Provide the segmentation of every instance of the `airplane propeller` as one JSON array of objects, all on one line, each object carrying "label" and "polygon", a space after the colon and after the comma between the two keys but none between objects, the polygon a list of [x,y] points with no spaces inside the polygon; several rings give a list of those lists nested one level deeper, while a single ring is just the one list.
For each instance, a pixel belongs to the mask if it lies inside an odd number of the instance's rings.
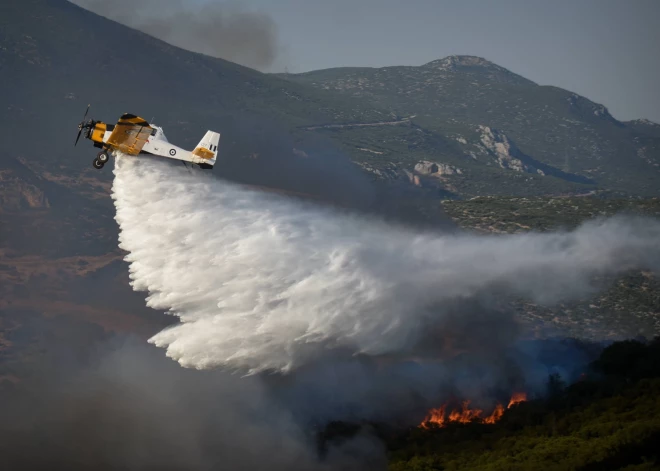
[{"label": "airplane propeller", "polygon": [[79,131],[74,145],[76,147],[81,136],[83,130],[86,126],[85,122],[85,118],[87,117],[91,104],[87,106],[87,108],[82,121],[78,126]]}]

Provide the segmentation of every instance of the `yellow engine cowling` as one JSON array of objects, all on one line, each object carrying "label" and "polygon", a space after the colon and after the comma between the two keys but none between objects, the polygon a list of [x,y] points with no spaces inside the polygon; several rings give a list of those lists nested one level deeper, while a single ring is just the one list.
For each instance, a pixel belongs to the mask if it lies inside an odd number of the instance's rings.
[{"label": "yellow engine cowling", "polygon": [[94,127],[92,131],[90,139],[94,142],[99,143],[103,143],[104,137],[107,129],[107,125],[101,122],[97,122]]}]

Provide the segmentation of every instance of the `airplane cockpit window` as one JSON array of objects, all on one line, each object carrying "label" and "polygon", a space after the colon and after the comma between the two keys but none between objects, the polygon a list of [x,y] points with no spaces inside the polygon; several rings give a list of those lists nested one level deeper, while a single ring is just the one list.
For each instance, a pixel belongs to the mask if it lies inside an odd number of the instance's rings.
[{"label": "airplane cockpit window", "polygon": [[151,136],[156,136],[157,132],[157,129],[154,128],[151,133]]}]

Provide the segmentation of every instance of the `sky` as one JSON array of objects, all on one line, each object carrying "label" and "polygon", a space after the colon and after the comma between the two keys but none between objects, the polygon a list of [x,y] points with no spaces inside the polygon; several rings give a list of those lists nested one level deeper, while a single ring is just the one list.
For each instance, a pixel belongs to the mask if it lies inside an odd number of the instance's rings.
[{"label": "sky", "polygon": [[646,118],[660,123],[660,0],[346,0],[242,0],[241,5],[270,15],[277,25],[280,53],[272,68],[280,71],[287,67],[291,73],[340,66],[361,66],[418,65],[453,54],[478,55],[540,84],[558,86],[580,94],[608,107],[613,115],[620,120]]}]

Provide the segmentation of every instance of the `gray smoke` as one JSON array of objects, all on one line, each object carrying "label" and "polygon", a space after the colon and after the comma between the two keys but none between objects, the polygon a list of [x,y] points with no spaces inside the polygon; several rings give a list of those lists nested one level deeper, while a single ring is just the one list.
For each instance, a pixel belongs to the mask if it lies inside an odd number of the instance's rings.
[{"label": "gray smoke", "polygon": [[[55,358],[42,373],[29,377],[13,390],[0,382],[0,454],[4,469],[48,469],[147,470],[166,469],[204,470],[227,469],[242,471],[267,470],[294,470],[315,471],[382,469],[382,458],[377,468],[368,468],[367,463],[374,463],[372,456],[382,456],[382,450],[365,436],[345,450],[341,447],[330,448],[325,460],[318,459],[313,429],[302,427],[285,405],[273,400],[268,385],[256,377],[243,379],[220,372],[200,372],[183,369],[138,338],[118,337],[100,342],[84,353],[84,361],[73,360],[63,344],[52,344],[48,357]],[[356,445],[361,451],[361,459],[354,454]],[[79,356],[86,349],[77,348]]]},{"label": "gray smoke", "polygon": [[267,14],[245,10],[238,3],[208,2],[198,5],[180,0],[143,0],[139,1],[127,0],[70,0],[75,4],[130,27],[144,32],[178,47],[224,59],[257,69],[264,70],[273,64],[278,53],[277,29],[273,20]]}]

